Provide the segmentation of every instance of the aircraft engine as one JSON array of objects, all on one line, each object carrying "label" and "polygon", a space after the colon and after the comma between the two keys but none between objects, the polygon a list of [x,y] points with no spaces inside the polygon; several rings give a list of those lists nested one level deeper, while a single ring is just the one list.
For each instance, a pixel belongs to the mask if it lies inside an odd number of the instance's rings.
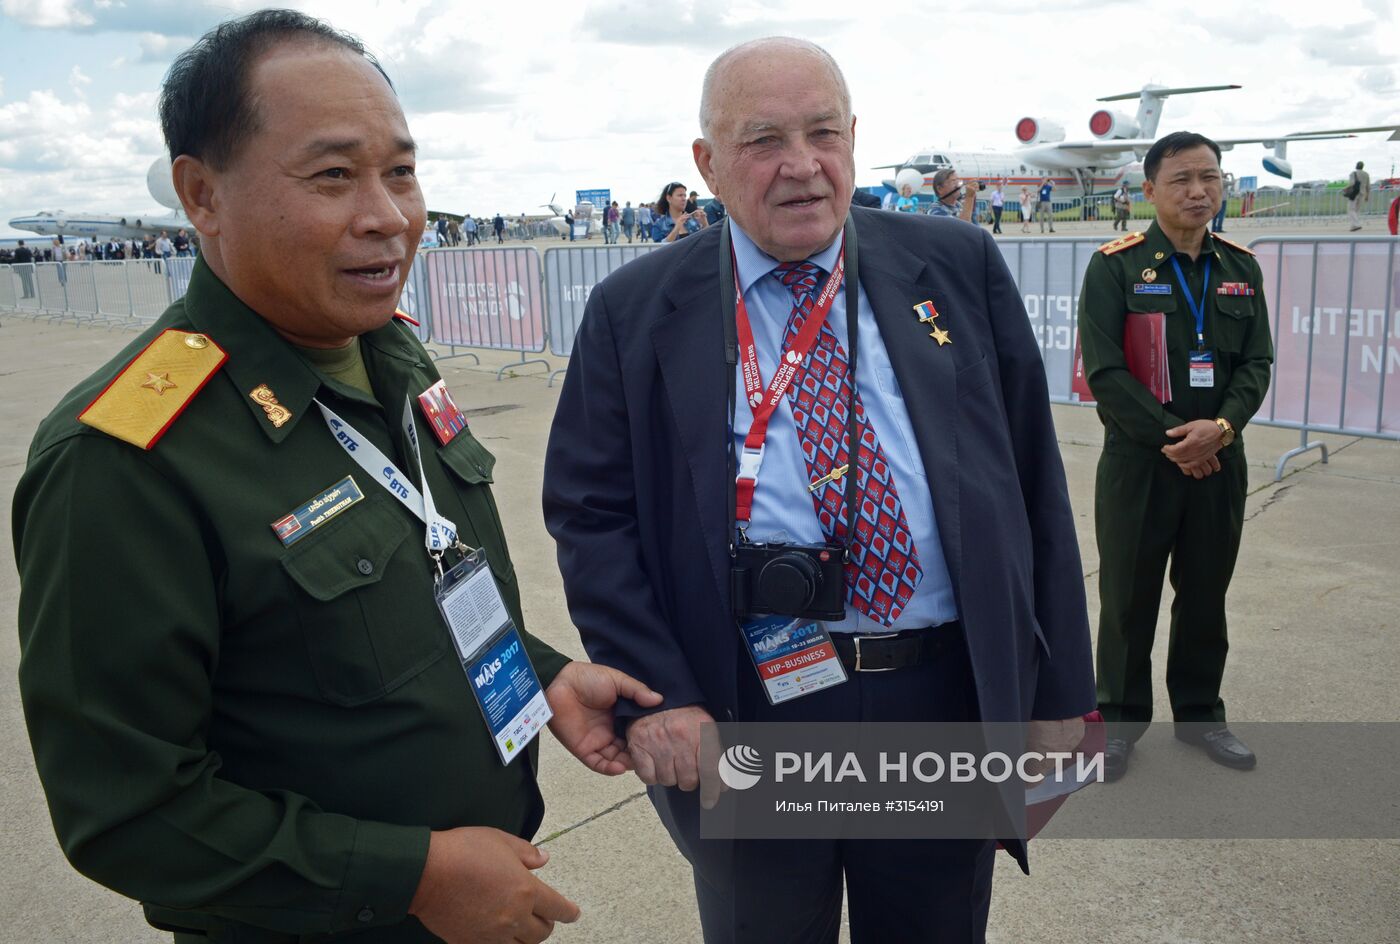
[{"label": "aircraft engine", "polygon": [[912,187],[913,192],[917,194],[924,186],[924,175],[914,168],[906,167],[898,172],[894,181],[894,188],[897,193],[902,193],[903,187],[907,184]]},{"label": "aircraft engine", "polygon": [[1140,136],[1140,129],[1136,121],[1123,113],[1101,109],[1093,114],[1089,121],[1089,128],[1096,138],[1103,140],[1132,139]]},{"label": "aircraft engine", "polygon": [[1025,145],[1056,142],[1064,140],[1065,135],[1063,127],[1046,119],[1031,117],[1025,117],[1018,121],[1015,127],[1015,133],[1018,140]]},{"label": "aircraft engine", "polygon": [[171,162],[168,156],[162,156],[154,161],[148,170],[147,179],[148,189],[152,197],[161,205],[173,210],[181,210],[182,206],[173,186]]},{"label": "aircraft engine", "polygon": [[1273,155],[1265,155],[1262,160],[1263,166],[1267,172],[1292,180],[1292,170],[1291,163],[1286,159]]}]

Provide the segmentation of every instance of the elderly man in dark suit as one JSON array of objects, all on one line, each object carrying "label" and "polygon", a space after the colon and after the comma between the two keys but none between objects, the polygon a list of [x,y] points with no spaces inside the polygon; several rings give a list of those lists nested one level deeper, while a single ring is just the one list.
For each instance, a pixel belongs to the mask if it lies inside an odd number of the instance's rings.
[{"label": "elderly man in dark suit", "polygon": [[[809,42],[775,38],[746,43],[719,56],[706,75],[695,158],[705,182],[729,210],[728,223],[631,262],[592,292],[573,354],[546,457],[544,501],[547,525],[556,540],[571,614],[593,659],[649,679],[666,696],[661,711],[636,710],[628,721],[628,746],[660,816],[692,865],[706,941],[836,942],[845,878],[853,941],[984,939],[995,847],[990,840],[876,840],[730,841],[699,838],[698,747],[702,723],[724,721],[1026,721],[1034,747],[1073,748],[1095,699],[1082,571],[1040,356],[1017,291],[991,237],[965,222],[852,208],[854,119],[844,79],[832,57]],[[850,680],[795,700],[770,705],[740,637],[750,613],[731,590],[735,546],[774,540],[844,548],[844,618],[825,621]],[[1025,843],[1007,838],[1007,849],[1026,867]],[[848,517],[851,475],[861,513]]]}]

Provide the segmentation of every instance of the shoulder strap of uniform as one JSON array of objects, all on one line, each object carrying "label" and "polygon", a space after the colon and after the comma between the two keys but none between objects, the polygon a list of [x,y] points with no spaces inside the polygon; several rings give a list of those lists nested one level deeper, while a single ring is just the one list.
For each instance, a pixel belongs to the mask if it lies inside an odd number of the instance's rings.
[{"label": "shoulder strap of uniform", "polygon": [[415,327],[419,327],[421,323],[401,309],[396,309],[394,317],[399,320],[406,322]]},{"label": "shoulder strap of uniform", "polygon": [[1097,251],[1107,255],[1111,255],[1142,242],[1146,237],[1142,231],[1136,231],[1099,246]]},{"label": "shoulder strap of uniform", "polygon": [[227,359],[227,354],[206,335],[167,328],[160,334],[123,369],[78,417],[78,421],[145,450],[150,450]]},{"label": "shoulder strap of uniform", "polygon": [[1218,242],[1222,243],[1248,255],[1252,256],[1256,255],[1251,249],[1227,239],[1221,236],[1217,233],[1212,233],[1212,238]]}]

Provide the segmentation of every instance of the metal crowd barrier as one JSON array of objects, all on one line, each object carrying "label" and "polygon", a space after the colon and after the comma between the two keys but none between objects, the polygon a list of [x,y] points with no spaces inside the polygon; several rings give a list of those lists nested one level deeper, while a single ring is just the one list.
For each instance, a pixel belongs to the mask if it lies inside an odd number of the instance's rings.
[{"label": "metal crowd barrier", "polygon": [[[418,340],[426,345],[430,342],[433,322],[427,294],[427,269],[423,253],[418,253],[413,262],[399,302],[398,308],[418,323],[410,326]],[[475,355],[463,355],[471,356],[479,362]]]},{"label": "metal crowd barrier", "polygon": [[[1250,243],[1262,268],[1276,355],[1269,396],[1251,423],[1299,430],[1301,444],[1277,460],[1276,481],[1290,458],[1316,448],[1328,462],[1326,445],[1308,438],[1318,432],[1400,441],[1400,382],[1387,384],[1390,373],[1400,373],[1400,277],[1395,237],[1353,235],[1321,237],[1262,237]],[[529,352],[568,358],[590,293],[605,276],[655,246],[640,244],[549,248],[542,259],[534,247],[439,249],[418,254],[400,303],[420,323],[415,332],[422,342],[449,348],[438,358],[475,357],[470,348],[520,352],[520,360],[498,370],[497,377],[523,364],[553,365]],[[95,261],[0,266],[0,309],[42,316],[143,327],[186,290],[193,258],[163,260]],[[1016,283],[1041,350],[1053,403],[1077,403],[1071,386],[1079,294],[1084,272],[1103,238],[1008,237],[997,243]],[[566,367],[549,373],[550,385]]]},{"label": "metal crowd barrier", "polygon": [[10,264],[0,265],[0,310],[18,310],[18,291],[17,287],[18,279],[14,271],[14,266]]},{"label": "metal crowd barrier", "polygon": [[423,267],[419,304],[425,303],[431,314],[431,342],[449,347],[450,353],[438,359],[472,356],[479,363],[477,356],[458,349],[475,348],[521,352],[520,360],[499,369],[497,377],[526,364],[552,365],[542,358],[526,358],[527,353],[543,353],[546,343],[540,257],[533,247],[483,247],[428,250],[414,264]]},{"label": "metal crowd barrier", "polygon": [[1387,390],[1388,374],[1400,370],[1400,320],[1395,309],[1400,302],[1400,272],[1397,268],[1397,238],[1385,236],[1263,237],[1250,243],[1263,273],[1276,355],[1270,392],[1254,423],[1300,430],[1300,445],[1277,460],[1275,481],[1280,479],[1288,459],[1318,448],[1325,464],[1329,455],[1324,443],[1308,440],[1312,431],[1400,441],[1400,394],[1393,383]]},{"label": "metal crowd barrier", "polygon": [[[544,257],[544,285],[548,316],[549,349],[552,355],[569,358],[588,297],[595,286],[610,273],[640,255],[655,249],[660,244],[640,242],[636,244],[554,248],[546,250]],[[553,370],[547,380],[551,387],[558,376],[566,372],[566,367]]]},{"label": "metal crowd barrier", "polygon": [[1039,345],[1046,371],[1051,402],[1076,403],[1071,387],[1079,296],[1085,270],[1095,251],[1107,241],[1100,236],[1090,239],[1067,237],[1012,237],[998,240],[997,244],[1017,285]]},{"label": "metal crowd barrier", "polygon": [[187,257],[170,259],[90,260],[7,265],[0,281],[0,309],[7,309],[53,320],[72,320],[78,323],[98,323],[139,328],[153,321],[174,301],[183,295],[195,259]]}]

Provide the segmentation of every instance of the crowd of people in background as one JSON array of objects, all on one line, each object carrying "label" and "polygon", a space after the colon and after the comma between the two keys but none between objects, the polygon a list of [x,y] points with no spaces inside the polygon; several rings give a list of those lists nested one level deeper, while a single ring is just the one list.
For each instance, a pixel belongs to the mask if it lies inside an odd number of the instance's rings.
[{"label": "crowd of people in background", "polygon": [[30,245],[28,240],[18,240],[14,249],[0,247],[0,264],[143,260],[149,260],[158,272],[162,261],[174,257],[191,257],[197,254],[197,241],[184,229],[179,229],[173,237],[167,231],[138,238],[80,238],[71,241],[59,236]]},{"label": "crowd of people in background", "polygon": [[[1010,212],[1019,212],[1022,233],[1032,233],[1031,223],[1039,222],[1039,232],[1054,233],[1054,181],[1046,174],[1037,186],[1021,186],[1018,194],[1008,194],[1005,178],[986,184],[958,179],[955,172],[946,169],[935,175],[934,194],[923,199],[908,182],[881,200],[858,190],[855,201],[898,212],[971,217],[961,211],[967,201],[985,200],[985,207],[977,221],[991,226],[993,234],[1002,234],[1001,222],[1011,196]],[[627,201],[621,205],[615,200],[594,211],[584,238],[601,229],[605,244],[674,242],[725,218],[723,203],[713,198],[701,207],[699,193],[673,181],[653,200]],[[146,260],[159,272],[162,261],[175,257],[192,257],[198,253],[197,235],[181,227],[173,235],[167,231],[138,238],[76,239],[20,240],[14,248],[0,247],[0,264]],[[423,248],[477,246],[489,240],[502,245],[509,239],[529,240],[557,230],[555,221],[532,219],[522,213],[514,221],[499,212],[492,217],[438,216],[424,233]],[[1370,196],[1370,181],[1359,161],[1350,178],[1346,197],[1353,230],[1361,226],[1356,211]],[[1126,182],[1121,182],[1106,204],[1112,209],[1112,229],[1126,232],[1133,212],[1133,196]],[[576,217],[571,209],[564,214],[562,239],[571,240],[576,236]],[[1253,208],[1255,192],[1241,193],[1240,215],[1249,216]],[[1223,232],[1224,204],[1212,228]],[[1084,209],[1085,219],[1095,218],[1104,208]],[[947,194],[940,192],[938,177],[942,177]],[[991,191],[981,198],[976,191],[985,188]]]}]

